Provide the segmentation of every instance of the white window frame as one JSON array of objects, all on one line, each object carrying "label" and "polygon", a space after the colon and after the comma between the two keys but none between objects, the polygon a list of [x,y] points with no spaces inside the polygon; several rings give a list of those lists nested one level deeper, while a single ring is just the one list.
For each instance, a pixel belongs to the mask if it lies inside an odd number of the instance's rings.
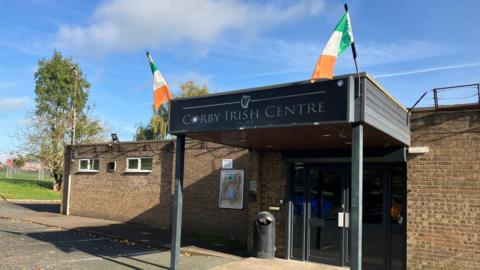
[{"label": "white window frame", "polygon": [[[152,170],[153,168],[153,162],[154,158],[152,157],[131,157],[126,159],[126,168],[125,172],[136,172],[149,173],[153,171],[151,170],[142,170],[141,167],[141,160],[143,159],[147,159],[147,158],[152,160]],[[130,160],[138,160],[138,165],[137,169],[129,169],[128,165],[129,161]]]},{"label": "white window frame", "polygon": [[[93,169],[93,165],[95,160],[98,160],[99,167],[100,169],[100,160],[95,158],[93,159],[79,159],[78,166],[78,171],[81,172],[97,172],[100,170],[98,169]],[[81,166],[82,161],[87,161],[88,163],[88,168],[86,169],[82,169]]]}]

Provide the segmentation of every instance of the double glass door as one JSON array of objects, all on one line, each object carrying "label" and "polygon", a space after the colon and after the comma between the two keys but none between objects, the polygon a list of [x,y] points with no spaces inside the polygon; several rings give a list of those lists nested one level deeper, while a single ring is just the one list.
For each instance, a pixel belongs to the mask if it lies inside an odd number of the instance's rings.
[{"label": "double glass door", "polygon": [[[294,259],[345,266],[350,264],[350,246],[349,223],[350,201],[350,167],[342,165],[323,165],[321,166],[296,166],[292,167],[290,184],[292,208],[291,225],[291,252],[290,256]],[[376,166],[365,166],[363,176],[363,223],[362,260],[364,269],[405,269],[405,193],[405,165],[383,165]]]},{"label": "double glass door", "polygon": [[340,265],[344,265],[348,257],[348,237],[349,189],[346,181],[347,177],[344,170],[331,168],[312,168],[296,167],[294,172],[293,191],[293,212],[292,257],[298,259]]}]

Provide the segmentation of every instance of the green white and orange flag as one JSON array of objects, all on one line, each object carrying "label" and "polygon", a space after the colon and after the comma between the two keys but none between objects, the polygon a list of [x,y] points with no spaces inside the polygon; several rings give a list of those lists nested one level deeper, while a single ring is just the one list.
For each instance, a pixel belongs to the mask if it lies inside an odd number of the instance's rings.
[{"label": "green white and orange flag", "polygon": [[337,25],[332,35],[329,40],[316,64],[315,70],[312,75],[312,81],[319,79],[332,79],[336,58],[348,48],[354,41],[350,17],[347,10]]},{"label": "green white and orange flag", "polygon": [[147,52],[147,56],[151,69],[153,76],[153,86],[154,102],[154,106],[155,112],[157,112],[161,105],[173,99],[173,95],[169,89],[167,84],[164,78],[153,61],[152,57],[151,57],[149,52]]}]

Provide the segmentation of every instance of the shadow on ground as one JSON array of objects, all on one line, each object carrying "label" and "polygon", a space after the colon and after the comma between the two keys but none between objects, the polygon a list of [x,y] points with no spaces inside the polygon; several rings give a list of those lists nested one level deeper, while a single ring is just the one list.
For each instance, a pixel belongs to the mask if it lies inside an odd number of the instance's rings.
[{"label": "shadow on ground", "polygon": [[34,211],[40,212],[44,212],[55,213],[57,214],[60,213],[60,203],[16,203],[14,204]]},{"label": "shadow on ground", "polygon": [[[108,238],[126,240],[165,249],[170,248],[171,236],[170,231],[164,229],[149,227],[145,225],[126,223],[118,223],[105,226],[78,227],[74,230],[86,232]],[[243,257],[247,255],[244,247],[240,245],[237,241],[229,241],[231,240],[205,235],[188,233],[182,232],[182,247],[189,246],[193,246],[214,251],[233,255]],[[48,203],[15,203],[15,205],[38,212],[60,213],[60,204]]]},{"label": "shadow on ground", "polygon": [[161,252],[162,251],[141,245],[133,245],[123,242],[117,242],[101,237],[96,237],[88,234],[73,230],[65,231],[61,230],[57,231],[27,232],[23,233],[9,230],[0,230],[0,232],[18,236],[26,236],[33,239],[52,244],[57,249],[65,253],[70,254],[81,252],[100,258],[131,269],[143,269],[143,267],[138,267],[139,264],[161,269],[169,269],[168,263],[158,263],[143,259],[140,257],[147,255]]},{"label": "shadow on ground", "polygon": [[[77,228],[79,230],[106,237],[120,239],[126,239],[133,242],[154,246],[158,248],[169,249],[171,241],[171,235],[169,231],[156,228],[151,228],[139,225],[126,223],[119,223],[106,226],[83,227]],[[236,243],[232,243],[218,239],[213,239],[207,236],[202,235],[182,234],[182,247],[193,246],[200,248],[242,257],[247,255],[243,247],[239,247]]]}]

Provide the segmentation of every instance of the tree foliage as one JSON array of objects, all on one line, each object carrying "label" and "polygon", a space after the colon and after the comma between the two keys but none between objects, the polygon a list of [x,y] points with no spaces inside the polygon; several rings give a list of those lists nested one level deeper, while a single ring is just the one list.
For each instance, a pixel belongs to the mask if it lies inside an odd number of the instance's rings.
[{"label": "tree foliage", "polygon": [[209,93],[208,91],[208,87],[205,85],[199,85],[192,80],[188,81],[180,84],[180,93],[179,97],[191,97],[207,95]]},{"label": "tree foliage", "polygon": [[38,69],[35,73],[35,108],[30,117],[26,135],[26,146],[29,153],[44,162],[54,179],[54,188],[58,190],[61,186],[63,178],[64,148],[66,144],[70,144],[70,138],[74,81],[73,68],[78,71],[78,89],[76,101],[76,143],[91,143],[105,140],[106,130],[101,121],[89,118],[88,114],[92,109],[87,105],[90,85],[80,68],[72,59],[63,57],[60,52],[54,51],[52,59],[41,59],[38,64]]},{"label": "tree foliage", "polygon": [[15,166],[15,167],[20,168],[24,166],[26,162],[26,158],[23,156],[19,154],[13,159],[13,162]]},{"label": "tree foliage", "polygon": [[[136,132],[134,139],[137,140],[156,140],[165,139],[167,135],[168,127],[168,109],[166,105],[164,105],[159,110],[158,114],[153,114],[148,124],[145,125],[141,124],[137,125]],[[188,81],[180,84],[180,92],[178,97],[191,97],[207,95],[208,93],[208,87],[205,85],[199,85],[192,80]]]}]

